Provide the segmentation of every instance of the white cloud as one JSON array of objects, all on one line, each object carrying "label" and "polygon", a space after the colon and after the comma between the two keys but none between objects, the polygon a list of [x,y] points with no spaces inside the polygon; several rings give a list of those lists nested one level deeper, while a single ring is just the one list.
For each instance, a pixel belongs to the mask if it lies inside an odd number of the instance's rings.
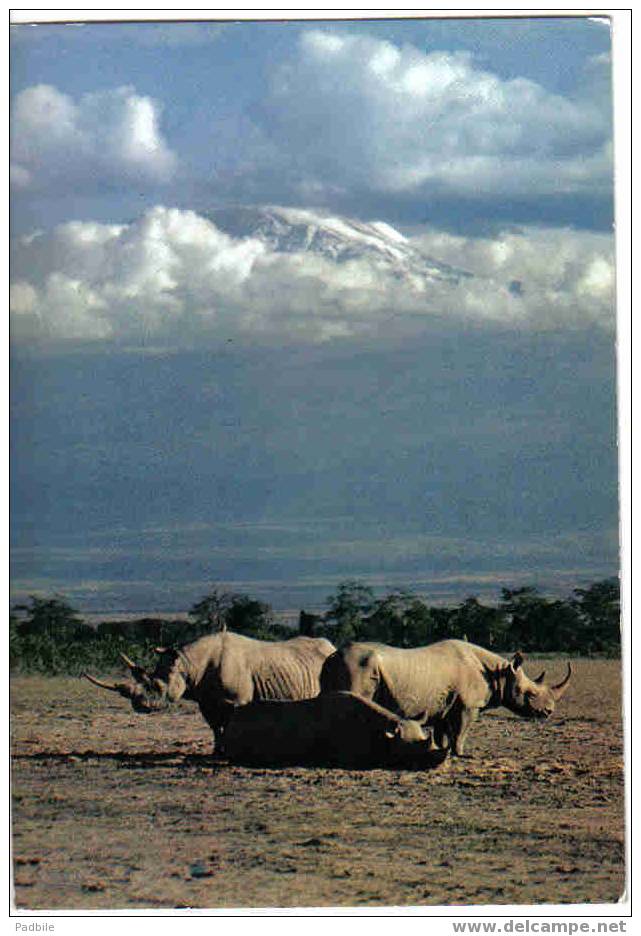
[{"label": "white cloud", "polygon": [[28,187],[31,181],[31,175],[27,169],[13,162],[10,166],[10,182],[13,188],[18,189],[23,189]]},{"label": "white cloud", "polygon": [[34,312],[38,300],[38,293],[28,282],[18,281],[10,285],[10,307],[15,316],[28,315]]},{"label": "white cloud", "polygon": [[12,115],[12,154],[14,183],[21,187],[44,186],[53,183],[77,187],[89,183],[118,181],[163,183],[170,179],[176,167],[177,159],[165,142],[159,129],[160,107],[153,99],[139,95],[129,86],[82,95],[77,101],[50,85],[42,84],[27,88],[15,96]]},{"label": "white cloud", "polygon": [[566,193],[593,193],[595,188],[609,191],[612,181],[609,99],[603,92],[607,61],[591,62],[585,85],[575,97],[551,93],[535,82],[522,78],[506,80],[478,67],[469,52],[422,52],[409,45],[400,47],[362,35],[340,35],[312,29],[302,35],[296,61],[282,66],[274,83],[272,107],[269,113],[273,139],[287,139],[287,153],[304,179],[321,179],[331,186],[344,185],[391,193],[453,193],[469,197],[495,194],[500,197]]},{"label": "white cloud", "polygon": [[113,341],[124,344],[181,346],[233,337],[256,341],[324,341],[356,336],[387,338],[415,333],[431,321],[478,322],[533,328],[592,326],[613,327],[613,265],[611,237],[569,230],[528,229],[491,238],[471,239],[430,231],[410,242],[426,254],[475,274],[458,280],[423,280],[414,276],[400,276],[392,266],[365,255],[339,264],[311,252],[279,253],[256,238],[232,238],[197,213],[158,206],[130,225],[73,222],[23,238],[15,249],[11,298],[13,336],[16,341]]},{"label": "white cloud", "polygon": [[547,328],[586,325],[612,327],[614,320],[614,241],[610,235],[560,228],[526,228],[486,238],[467,238],[433,231],[417,239],[417,243],[425,251],[447,262],[456,264],[477,275],[464,285],[466,307],[478,310],[478,314],[500,321],[520,321],[531,326]]}]

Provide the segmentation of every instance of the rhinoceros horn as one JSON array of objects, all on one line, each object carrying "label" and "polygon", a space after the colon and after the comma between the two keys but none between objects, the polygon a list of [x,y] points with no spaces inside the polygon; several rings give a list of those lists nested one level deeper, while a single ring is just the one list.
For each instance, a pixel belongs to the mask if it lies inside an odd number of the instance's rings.
[{"label": "rhinoceros horn", "polygon": [[538,684],[542,684],[544,681],[545,674],[545,670],[543,670],[539,676],[535,678],[534,679],[533,681]]},{"label": "rhinoceros horn", "polygon": [[131,699],[136,695],[138,691],[136,686],[131,683],[120,683],[110,684],[94,677],[87,673],[82,673],[82,676],[95,685],[101,688],[119,693],[123,697]]},{"label": "rhinoceros horn", "polygon": [[123,651],[118,654],[123,661],[132,671],[141,668],[131,660]]},{"label": "rhinoceros horn", "polygon": [[166,707],[166,701],[162,699],[147,698],[145,691],[135,684],[130,682],[110,684],[94,677],[87,673],[83,673],[82,676],[95,685],[106,690],[113,691],[130,700],[135,711],[148,714],[154,712],[163,711]]},{"label": "rhinoceros horn", "polygon": [[568,670],[565,678],[559,684],[549,687],[555,700],[559,700],[565,692],[572,674],[571,664],[568,661]]},{"label": "rhinoceros horn", "polygon": [[119,656],[131,671],[133,676],[136,681],[146,687],[150,686],[152,681],[150,676],[145,669],[133,662],[127,655],[120,651]]}]

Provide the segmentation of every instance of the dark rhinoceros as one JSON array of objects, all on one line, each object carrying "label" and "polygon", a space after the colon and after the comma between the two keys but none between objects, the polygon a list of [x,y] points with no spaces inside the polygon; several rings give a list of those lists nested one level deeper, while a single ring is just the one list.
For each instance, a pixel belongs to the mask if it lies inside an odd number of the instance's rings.
[{"label": "dark rhinoceros", "polygon": [[418,722],[401,718],[376,703],[348,692],[326,693],[305,701],[259,701],[235,710],[227,727],[225,736],[226,754],[237,763],[281,766],[287,764],[333,766],[360,768],[377,767],[409,767],[426,769],[437,766],[447,755],[447,748],[439,749],[434,743],[431,730],[425,730]]},{"label": "dark rhinoceros", "polygon": [[522,653],[516,653],[511,661],[466,641],[452,639],[413,649],[402,649],[375,643],[351,643],[327,658],[321,673],[321,692],[349,691],[376,701],[403,716],[433,726],[436,743],[440,745],[446,736],[453,754],[463,755],[466,736],[472,723],[482,710],[503,706],[525,718],[548,718],[567,688],[571,674],[570,664],[565,678],[555,686],[544,684],[544,672],[534,680],[524,674]]},{"label": "dark rhinoceros", "polygon": [[88,676],[93,683],[129,698],[137,712],[154,712],[182,698],[196,702],[203,716],[213,730],[216,744],[220,748],[223,731],[233,709],[256,700],[302,700],[317,696],[320,690],[320,672],[324,661],[335,649],[328,640],[302,636],[279,642],[260,641],[227,630],[200,638],[179,648],[156,648],[160,658],[153,672],[146,671],[121,653],[122,658],[131,671],[135,681],[109,684]]}]

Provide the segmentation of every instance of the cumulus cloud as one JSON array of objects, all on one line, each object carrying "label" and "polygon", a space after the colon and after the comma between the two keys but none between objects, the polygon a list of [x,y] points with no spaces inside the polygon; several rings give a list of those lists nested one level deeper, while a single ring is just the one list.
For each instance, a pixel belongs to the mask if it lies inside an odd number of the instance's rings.
[{"label": "cumulus cloud", "polygon": [[466,304],[470,311],[476,309],[478,315],[501,321],[518,321],[540,327],[550,328],[584,324],[611,327],[614,321],[614,295],[615,279],[614,244],[611,235],[560,228],[525,228],[485,238],[468,238],[432,231],[416,239],[417,246],[449,263],[456,263],[475,274],[467,289]]},{"label": "cumulus cloud", "polygon": [[343,35],[312,29],[301,36],[297,60],[282,66],[275,81],[268,125],[275,139],[287,138],[289,157],[299,172],[302,186],[318,179],[331,186],[343,185],[389,193],[455,194],[470,197],[593,193],[596,188],[609,191],[612,179],[609,98],[600,91],[609,82],[607,61],[591,61],[586,85],[573,97],[552,93],[525,77],[507,80],[477,66],[469,52],[422,52],[408,45],[402,47],[362,35]]},{"label": "cumulus cloud", "polygon": [[25,89],[15,96],[12,113],[12,180],[18,188],[42,187],[53,184],[80,187],[89,183],[139,182],[164,183],[173,175],[178,160],[165,142],[159,129],[160,107],[152,98],[139,95],[129,86],[87,94],[76,100],[50,85],[40,84]]},{"label": "cumulus cloud", "polygon": [[[406,243],[432,257],[468,271],[473,275],[429,279],[406,274],[393,264],[358,255],[339,263],[311,251],[280,252],[256,237],[232,237],[195,212],[157,206],[133,223],[118,226],[74,221],[21,239],[15,250],[11,296],[12,330],[15,341],[113,341],[121,344],[179,346],[234,337],[255,341],[325,341],[360,336],[387,338],[412,334],[434,321],[489,323],[534,328],[613,326],[613,262],[611,237],[586,232],[528,229],[483,239],[462,238],[431,231]],[[395,248],[405,240],[396,233]]]}]

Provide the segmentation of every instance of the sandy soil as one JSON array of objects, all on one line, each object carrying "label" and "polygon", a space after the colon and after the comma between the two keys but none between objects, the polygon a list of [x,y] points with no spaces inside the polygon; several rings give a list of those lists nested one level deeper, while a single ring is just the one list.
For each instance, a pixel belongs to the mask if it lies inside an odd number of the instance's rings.
[{"label": "sandy soil", "polygon": [[[468,746],[472,759],[452,761],[429,773],[390,770],[250,769],[232,766],[211,757],[211,735],[194,706],[182,705],[169,714],[136,716],[125,701],[75,679],[22,677],[12,679],[12,739],[13,845],[16,905],[20,908],[175,908],[377,906],[616,902],[624,889],[624,803],[619,662],[578,660],[572,687],[554,717],[546,724],[524,722],[503,711],[485,714],[474,728]],[[551,680],[563,676],[562,662],[545,662]]]}]

